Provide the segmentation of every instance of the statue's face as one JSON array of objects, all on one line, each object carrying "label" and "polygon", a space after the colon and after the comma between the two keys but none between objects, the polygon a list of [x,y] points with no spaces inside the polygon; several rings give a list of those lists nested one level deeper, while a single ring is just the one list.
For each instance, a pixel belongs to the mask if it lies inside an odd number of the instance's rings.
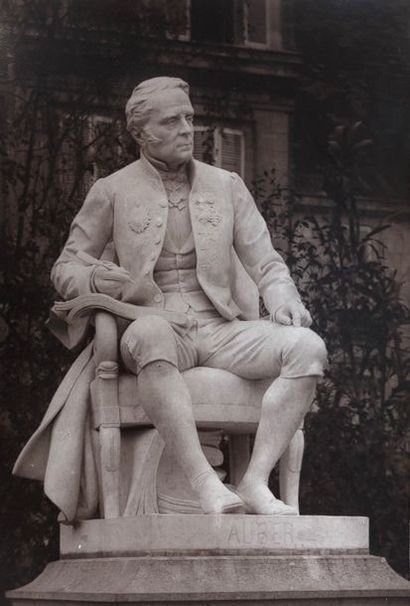
[{"label": "statue's face", "polygon": [[191,158],[193,151],[193,136],[194,132],[193,123],[194,111],[189,98],[182,89],[174,89],[154,94],[150,99],[151,111],[148,119],[140,136],[140,142],[144,151],[149,155],[162,161],[172,168],[177,167]]}]

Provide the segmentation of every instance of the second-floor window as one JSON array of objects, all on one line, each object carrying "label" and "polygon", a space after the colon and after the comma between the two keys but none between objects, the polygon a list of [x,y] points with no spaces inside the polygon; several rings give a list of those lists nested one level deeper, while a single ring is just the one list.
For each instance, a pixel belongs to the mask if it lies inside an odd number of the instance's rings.
[{"label": "second-floor window", "polygon": [[[179,3],[185,3],[186,9],[189,19],[190,38],[194,41],[215,43],[244,45],[263,48],[270,46],[270,0],[179,0]],[[276,4],[279,0],[274,0]]]}]

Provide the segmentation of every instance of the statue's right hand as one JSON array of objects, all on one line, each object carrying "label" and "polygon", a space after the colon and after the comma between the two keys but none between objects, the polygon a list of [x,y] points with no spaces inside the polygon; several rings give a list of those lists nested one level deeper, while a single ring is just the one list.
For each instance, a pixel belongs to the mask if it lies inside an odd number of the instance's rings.
[{"label": "statue's right hand", "polygon": [[93,278],[93,284],[96,291],[100,293],[106,294],[116,299],[120,299],[124,289],[132,281],[128,271],[111,263],[109,267],[104,266],[100,266],[95,270]]}]

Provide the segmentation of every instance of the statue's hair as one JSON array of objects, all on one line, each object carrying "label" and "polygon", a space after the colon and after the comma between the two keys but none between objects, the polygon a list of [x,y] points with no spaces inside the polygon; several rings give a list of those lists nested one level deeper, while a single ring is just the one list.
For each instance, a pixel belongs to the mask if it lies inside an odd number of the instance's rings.
[{"label": "statue's hair", "polygon": [[127,128],[134,138],[141,132],[152,110],[150,103],[150,98],[153,94],[167,90],[181,88],[188,96],[189,92],[189,86],[186,82],[179,78],[169,77],[156,77],[144,81],[135,87],[126,105],[125,109],[127,124]]}]

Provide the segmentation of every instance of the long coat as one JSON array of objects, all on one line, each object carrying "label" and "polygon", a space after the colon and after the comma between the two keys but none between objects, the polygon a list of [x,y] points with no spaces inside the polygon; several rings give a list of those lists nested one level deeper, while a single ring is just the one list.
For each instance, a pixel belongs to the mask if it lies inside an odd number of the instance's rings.
[{"label": "long coat", "polygon": [[[243,181],[236,174],[193,160],[190,165],[192,186],[189,201],[189,208],[197,258],[197,275],[199,283],[220,314],[228,320],[238,317],[245,320],[258,318],[260,293],[269,312],[274,313],[279,306],[291,300],[299,300],[299,295],[282,258],[273,248],[267,227]],[[161,252],[166,232],[168,208],[167,197],[159,172],[143,157],[133,163],[94,184],[78,214],[73,221],[67,242],[52,271],[52,278],[59,293],[66,299],[93,292],[93,276],[97,266],[91,259],[100,259],[110,248],[113,261],[130,272],[132,282],[124,294],[123,300],[141,305],[163,307],[163,296],[153,277],[154,267]],[[17,475],[44,481],[46,495],[61,509],[65,521],[94,516],[98,503],[97,474],[92,443],[93,435],[89,420],[89,385],[94,373],[91,345],[76,360],[59,387],[40,426],[20,454],[13,471]],[[76,331],[76,343],[83,336]]]}]

